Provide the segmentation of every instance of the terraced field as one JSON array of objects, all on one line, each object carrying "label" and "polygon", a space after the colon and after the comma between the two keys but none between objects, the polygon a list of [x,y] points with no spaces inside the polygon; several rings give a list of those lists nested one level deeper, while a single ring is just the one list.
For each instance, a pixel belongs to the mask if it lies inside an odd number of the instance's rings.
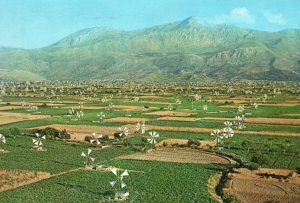
[{"label": "terraced field", "polygon": [[[243,190],[238,181],[247,181],[246,185],[251,185],[251,190],[259,190],[259,186],[253,183],[254,177],[245,179],[237,177],[230,193],[226,191],[226,181],[230,181],[229,176],[223,175],[213,190],[208,185],[209,180],[222,172],[227,174],[228,168],[237,167],[255,169],[261,168],[287,169],[296,174],[300,163],[300,118],[298,114],[300,110],[299,98],[297,94],[298,86],[278,83],[263,83],[264,89],[258,84],[254,83],[246,88],[253,90],[251,94],[245,93],[246,90],[237,88],[228,93],[228,84],[210,84],[213,88],[207,88],[207,84],[151,84],[153,88],[149,89],[148,84],[132,84],[130,89],[127,83],[93,82],[73,82],[71,86],[58,82],[54,83],[41,83],[2,84],[1,89],[5,88],[7,93],[1,93],[0,114],[0,133],[5,136],[6,143],[0,142],[0,177],[3,184],[0,196],[2,202],[98,202],[113,201],[116,190],[109,185],[115,176],[109,171],[112,167],[129,170],[129,177],[124,178],[130,195],[126,202],[216,202],[220,199],[237,199],[242,202],[253,201],[253,199],[241,198]],[[47,136],[42,145],[43,150],[37,151],[32,140],[36,133]],[[91,156],[96,159],[92,166],[86,167],[81,153],[92,149]],[[225,136],[228,125],[233,132],[231,136]],[[237,116],[244,117],[242,124],[237,121]],[[27,92],[28,87],[34,87],[35,91]],[[221,133],[210,135],[217,128]],[[280,182],[280,187],[285,187],[288,183]],[[14,85],[18,87],[15,91],[9,91]],[[155,132],[160,135],[151,138],[151,134]],[[297,200],[298,196],[291,196],[291,201]],[[263,201],[268,201],[270,196],[266,196]],[[297,178],[294,183],[296,188],[298,183]],[[282,89],[280,93],[272,90]],[[277,201],[282,197],[271,199]],[[95,138],[101,143],[96,144]]]}]

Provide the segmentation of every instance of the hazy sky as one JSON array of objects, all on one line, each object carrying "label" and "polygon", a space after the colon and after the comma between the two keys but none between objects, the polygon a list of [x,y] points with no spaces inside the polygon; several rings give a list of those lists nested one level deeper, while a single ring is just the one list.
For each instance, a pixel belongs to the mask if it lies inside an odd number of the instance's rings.
[{"label": "hazy sky", "polygon": [[202,22],[208,25],[221,24],[225,23],[247,28],[270,31],[276,31],[288,28],[300,28],[300,0],[0,0],[0,46],[4,46],[28,48],[36,48],[49,45],[72,33],[85,28],[103,26],[111,26],[127,30],[137,29],[185,19],[190,16],[196,16]]}]

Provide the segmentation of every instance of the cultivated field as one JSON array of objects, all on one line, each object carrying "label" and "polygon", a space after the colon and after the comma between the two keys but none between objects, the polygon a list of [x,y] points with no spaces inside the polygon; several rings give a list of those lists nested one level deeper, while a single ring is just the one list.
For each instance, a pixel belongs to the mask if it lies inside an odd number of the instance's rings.
[{"label": "cultivated field", "polygon": [[[40,82],[0,83],[0,133],[6,138],[0,137],[0,202],[16,203],[21,202],[104,202],[113,201],[116,189],[109,184],[115,177],[109,170],[114,167],[122,171],[128,168],[129,176],[123,178],[127,185],[125,188],[130,194],[126,202],[216,202],[220,201],[261,202],[271,201],[290,202],[299,202],[300,138],[300,121],[299,84],[293,83],[250,82],[224,83],[133,83],[121,81],[110,82],[96,81],[83,81],[79,82]],[[262,176],[261,173],[270,175]]]}]

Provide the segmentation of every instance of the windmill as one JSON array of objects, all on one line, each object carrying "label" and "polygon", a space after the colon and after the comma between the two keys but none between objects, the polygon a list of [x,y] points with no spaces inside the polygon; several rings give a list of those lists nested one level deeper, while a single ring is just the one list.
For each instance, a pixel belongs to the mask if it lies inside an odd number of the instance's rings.
[{"label": "windmill", "polygon": [[221,131],[218,129],[214,130],[212,130],[214,131],[210,134],[215,137],[215,141],[217,144],[218,145],[219,145],[223,138],[222,134],[221,136]]},{"label": "windmill", "polygon": [[102,135],[96,136],[96,134],[94,131],[92,134],[92,139],[90,140],[90,144],[93,144],[91,143],[96,142],[96,146],[98,146],[102,143],[98,140],[103,137]]},{"label": "windmill", "polygon": [[203,110],[206,111],[208,110],[208,106],[207,105],[203,105]]},{"label": "windmill", "polygon": [[243,105],[238,107],[238,112],[242,113],[243,112],[245,111],[245,107]]},{"label": "windmill", "polygon": [[103,112],[99,112],[101,113],[97,114],[97,117],[99,117],[101,123],[105,117],[105,114]]},{"label": "windmill", "polygon": [[74,108],[72,108],[68,110],[68,114],[70,115],[74,115],[75,113],[75,112]]},{"label": "windmill", "polygon": [[45,141],[46,137],[45,135],[40,135],[39,133],[35,133],[35,134],[37,138],[32,138],[32,139],[34,146],[32,147],[38,151],[42,151],[43,149],[43,145],[42,140],[44,139]]},{"label": "windmill", "polygon": [[170,111],[174,110],[173,105],[171,104],[168,105],[168,110]]},{"label": "windmill", "polygon": [[92,151],[91,149],[88,149],[87,153],[82,152],[81,155],[81,156],[85,158],[87,160],[84,162],[86,165],[86,167],[91,167],[95,160],[96,159],[90,156],[90,155]]},{"label": "windmill", "polygon": [[129,192],[124,189],[127,186],[123,180],[123,179],[125,176],[129,176],[128,172],[126,169],[122,174],[119,169],[115,168],[112,168],[112,173],[116,176],[116,180],[110,182],[111,186],[117,188],[117,192],[115,194],[115,199],[125,199],[129,196]]},{"label": "windmill", "polygon": [[83,111],[79,110],[81,111],[78,111],[76,112],[76,116],[79,118],[83,117],[84,115]]},{"label": "windmill", "polygon": [[159,134],[155,131],[151,131],[153,132],[149,132],[149,133],[151,137],[152,138],[147,139],[150,144],[155,145],[157,143],[156,138],[160,137],[159,136]]},{"label": "windmill", "polygon": [[197,95],[194,95],[195,102],[196,101],[198,101],[202,98],[201,95],[196,94]]},{"label": "windmill", "polygon": [[180,99],[176,99],[175,103],[177,104],[175,105],[181,105],[181,100]]},{"label": "windmill", "polygon": [[233,137],[234,133],[233,129],[229,127],[227,127],[223,129],[223,134],[224,138],[228,138]]},{"label": "windmill", "polygon": [[225,123],[224,121],[224,125],[227,127],[225,128],[231,128],[232,124],[232,122],[226,121]]},{"label": "windmill", "polygon": [[[5,136],[1,134],[0,135],[0,143],[1,143],[5,144],[6,142]],[[3,150],[3,149],[2,148],[2,150]]]},{"label": "windmill", "polygon": [[119,127],[118,130],[120,132],[117,133],[120,138],[123,137],[127,136],[129,131],[127,127]]},{"label": "windmill", "polygon": [[236,121],[234,122],[238,129],[242,129],[247,127],[244,125],[245,119],[244,115],[240,115],[242,116],[237,116],[235,117]]},{"label": "windmill", "polygon": [[35,112],[38,111],[38,106],[31,106],[31,111]]},{"label": "windmill", "polygon": [[230,127],[233,125],[232,122],[227,121],[223,123],[225,124],[223,125],[227,126],[223,129],[223,134],[224,138],[228,138],[233,136],[234,132],[232,128]]},{"label": "windmill", "polygon": [[109,102],[108,106],[105,108],[110,111],[111,111],[114,106],[115,105],[111,102]]},{"label": "windmill", "polygon": [[142,123],[138,122],[136,128],[137,132],[141,134],[144,134],[145,132],[145,122],[140,122]]},{"label": "windmill", "polygon": [[257,103],[253,103],[254,108],[257,109],[258,109],[258,104]]}]

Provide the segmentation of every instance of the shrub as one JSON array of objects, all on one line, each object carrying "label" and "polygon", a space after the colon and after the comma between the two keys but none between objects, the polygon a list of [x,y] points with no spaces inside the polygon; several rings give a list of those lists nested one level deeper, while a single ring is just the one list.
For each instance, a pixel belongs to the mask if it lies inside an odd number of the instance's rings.
[{"label": "shrub", "polygon": [[248,169],[252,171],[253,170],[257,170],[259,167],[260,166],[256,163],[249,163],[247,167]]},{"label": "shrub", "polygon": [[103,140],[109,140],[109,136],[107,135],[103,135],[102,138],[99,139]]},{"label": "shrub", "polygon": [[35,130],[31,131],[34,133],[38,133],[44,135],[46,135],[46,137],[55,138],[66,139],[70,139],[70,135],[68,134],[66,130],[60,131],[56,129],[48,127],[49,128]]},{"label": "shrub", "polygon": [[93,139],[92,136],[88,136],[90,135],[86,136],[85,136],[84,140],[87,142],[91,142],[89,141]]},{"label": "shrub", "polygon": [[299,175],[300,173],[300,166],[296,167],[296,170]]},{"label": "shrub", "polygon": [[253,162],[259,165],[260,167],[264,164],[268,164],[270,161],[268,157],[260,152],[255,153],[253,156],[252,156],[250,160],[252,161],[250,162]]},{"label": "shrub", "polygon": [[189,139],[187,144],[189,145],[187,146],[194,146],[192,145],[199,146],[200,144],[200,142],[198,140],[190,139]]},{"label": "shrub", "polygon": [[8,128],[0,129],[0,133],[8,137],[12,136],[14,137],[18,135],[22,135],[20,134],[22,133],[20,129],[16,127],[11,127],[13,128]]}]

